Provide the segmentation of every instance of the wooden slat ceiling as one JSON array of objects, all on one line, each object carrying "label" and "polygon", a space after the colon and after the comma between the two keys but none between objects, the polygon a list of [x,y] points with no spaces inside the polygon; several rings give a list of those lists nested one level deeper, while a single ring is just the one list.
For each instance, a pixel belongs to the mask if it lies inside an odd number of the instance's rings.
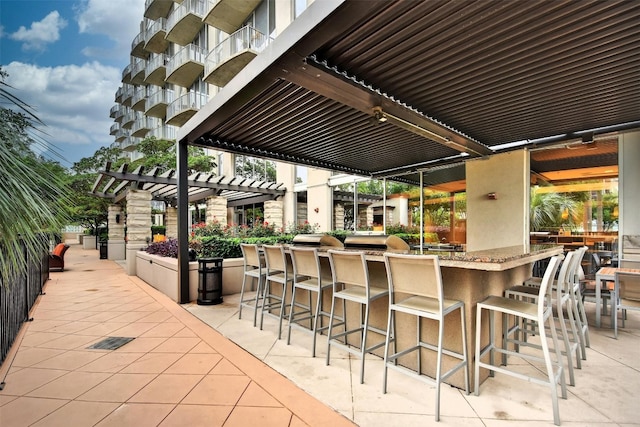
[{"label": "wooden slat ceiling", "polygon": [[[537,174],[554,170],[617,165],[617,157],[610,152],[566,148],[587,135],[611,134],[640,126],[640,1],[529,1],[525,2],[469,1],[346,1],[237,93],[230,96],[229,101],[200,122],[186,137],[192,144],[372,177],[394,177],[398,174],[425,170],[432,184],[460,180],[460,167],[445,167],[472,158],[524,147],[535,149],[558,144],[569,154],[551,159],[532,157],[532,168]],[[374,118],[377,107],[390,118],[382,124]],[[417,183],[416,173],[403,179]]]}]

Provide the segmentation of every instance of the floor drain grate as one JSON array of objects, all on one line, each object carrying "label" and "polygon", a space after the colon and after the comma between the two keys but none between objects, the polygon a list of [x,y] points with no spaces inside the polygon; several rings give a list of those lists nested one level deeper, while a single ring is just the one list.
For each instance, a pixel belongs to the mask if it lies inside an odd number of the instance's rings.
[{"label": "floor drain grate", "polygon": [[92,349],[99,349],[114,350],[121,347],[134,339],[135,338],[129,337],[109,337],[96,343],[87,348]]}]

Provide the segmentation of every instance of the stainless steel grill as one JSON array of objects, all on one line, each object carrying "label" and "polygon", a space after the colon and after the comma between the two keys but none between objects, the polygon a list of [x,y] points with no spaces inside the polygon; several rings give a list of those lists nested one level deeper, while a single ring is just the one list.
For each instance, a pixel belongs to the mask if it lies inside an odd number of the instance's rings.
[{"label": "stainless steel grill", "polygon": [[344,244],[345,248],[356,249],[390,250],[409,250],[410,248],[406,242],[400,238],[394,235],[351,235],[346,237]]},{"label": "stainless steel grill", "polygon": [[330,247],[341,248],[344,246],[341,241],[332,236],[325,234],[298,234],[293,238],[292,243],[297,246],[324,247]]}]

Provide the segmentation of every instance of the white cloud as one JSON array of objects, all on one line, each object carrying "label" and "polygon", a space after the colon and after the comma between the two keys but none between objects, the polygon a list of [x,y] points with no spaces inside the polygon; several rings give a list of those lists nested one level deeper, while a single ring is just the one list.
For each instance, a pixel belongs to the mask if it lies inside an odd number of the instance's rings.
[{"label": "white cloud", "polygon": [[91,57],[110,56],[117,53],[121,58],[124,52],[129,53],[132,41],[139,32],[144,10],[144,0],[83,0],[77,10],[77,19],[80,33],[105,35],[114,41],[115,45],[112,52],[100,47],[86,47],[82,53]]},{"label": "white cloud", "polygon": [[59,14],[57,11],[52,11],[42,20],[38,22],[32,22],[30,29],[22,26],[15,32],[10,35],[10,38],[24,43],[21,47],[25,50],[32,50],[41,51],[45,49],[47,45],[60,39],[60,30],[66,27],[67,23]]},{"label": "white cloud", "polygon": [[8,72],[9,76],[6,82],[16,89],[12,93],[35,108],[35,114],[47,125],[41,129],[49,135],[44,138],[59,149],[69,162],[67,166],[83,157],[91,156],[99,147],[111,144],[115,139],[108,133],[114,119],[109,118],[109,110],[115,104],[114,95],[121,82],[121,71],[113,67],[105,66],[97,62],[86,63],[80,66],[72,65],[53,67],[45,67],[17,62],[12,62],[3,68]]}]

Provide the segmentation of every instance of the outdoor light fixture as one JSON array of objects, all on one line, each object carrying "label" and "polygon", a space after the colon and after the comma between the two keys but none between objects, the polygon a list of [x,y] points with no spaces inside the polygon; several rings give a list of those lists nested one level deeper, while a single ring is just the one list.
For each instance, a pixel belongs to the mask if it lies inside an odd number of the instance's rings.
[{"label": "outdoor light fixture", "polygon": [[378,124],[383,123],[387,121],[387,118],[381,107],[374,107],[373,110],[373,117],[377,125]]}]

